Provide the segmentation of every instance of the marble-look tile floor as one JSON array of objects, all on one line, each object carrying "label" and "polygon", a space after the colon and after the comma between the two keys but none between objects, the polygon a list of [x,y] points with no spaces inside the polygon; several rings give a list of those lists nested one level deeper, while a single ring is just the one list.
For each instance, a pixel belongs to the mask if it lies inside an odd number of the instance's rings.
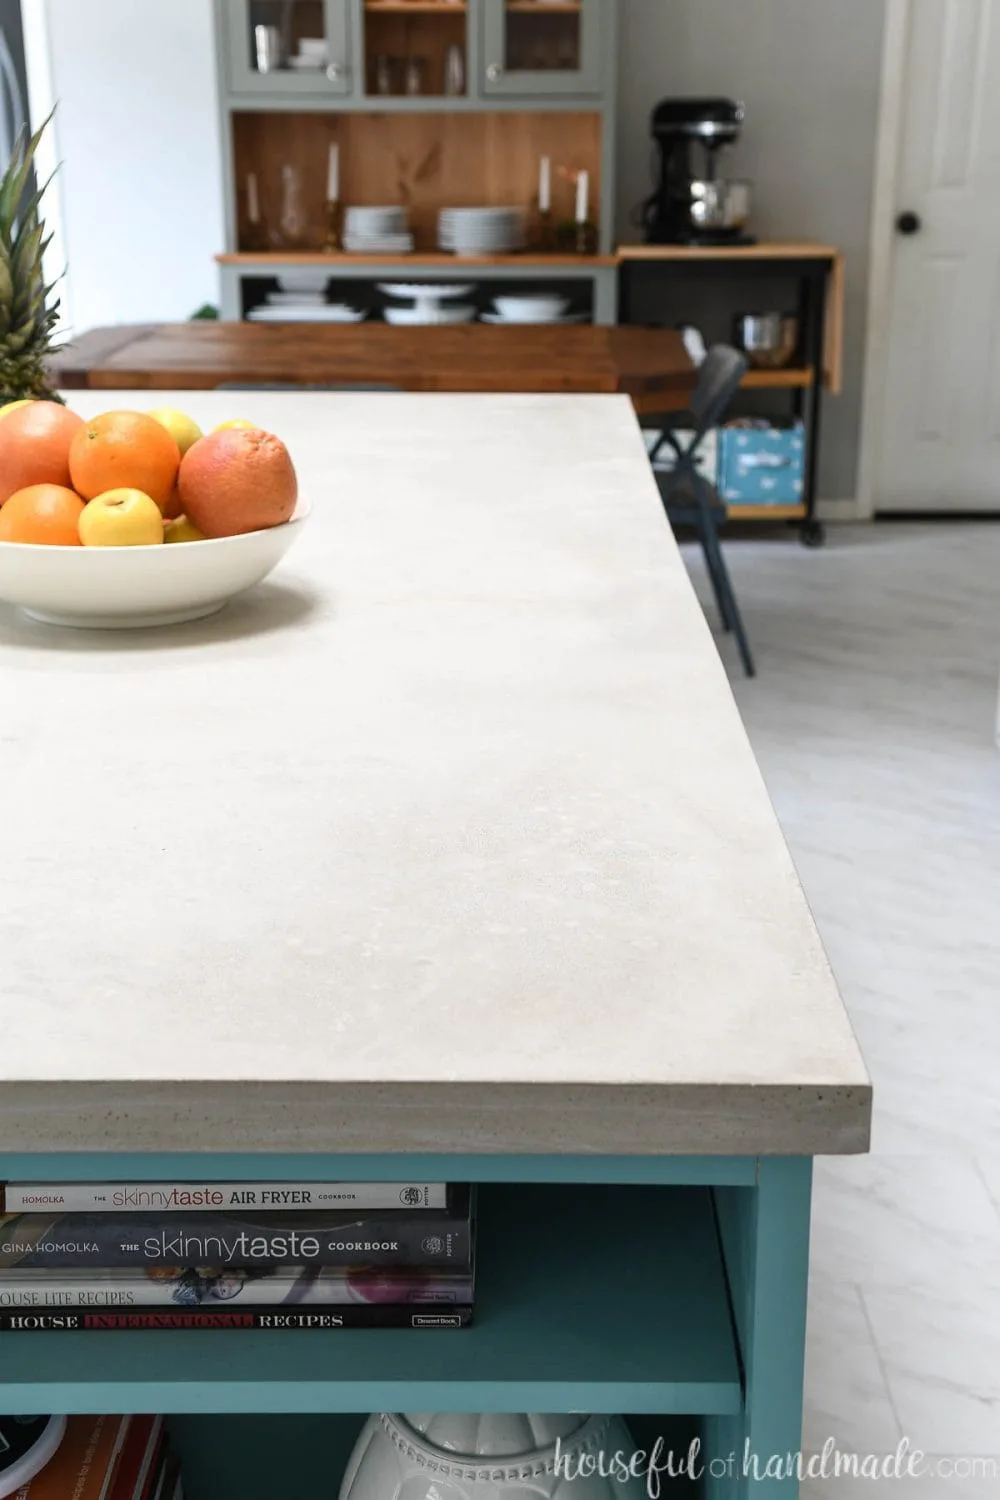
[{"label": "marble-look tile floor", "polygon": [[[831,1435],[845,1451],[888,1453],[904,1437],[933,1457],[995,1457],[994,1477],[816,1481],[803,1486],[804,1500],[849,1500],[879,1494],[917,1500],[997,1500],[1000,1495],[1000,756],[994,740],[1000,661],[1000,524],[888,524],[831,528],[827,548],[809,552],[785,537],[729,541],[726,553],[758,663],[757,679],[742,678],[732,640],[719,638],[738,700],[875,1082],[872,1156],[817,1163],[808,1343],[805,1447],[814,1452]],[[697,547],[683,549],[713,629],[718,632]]]}]

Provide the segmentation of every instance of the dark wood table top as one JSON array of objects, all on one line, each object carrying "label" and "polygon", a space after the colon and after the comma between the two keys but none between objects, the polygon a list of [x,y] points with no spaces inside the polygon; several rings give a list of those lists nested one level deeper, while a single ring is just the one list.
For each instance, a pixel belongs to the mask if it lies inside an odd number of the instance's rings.
[{"label": "dark wood table top", "polygon": [[409,391],[567,393],[622,392],[644,405],[662,395],[671,406],[683,406],[693,386],[694,370],[677,330],[583,325],[537,326],[468,325],[406,328],[376,323],[345,325],[195,321],[180,324],[126,325],[90,330],[60,352],[51,363],[52,376],[64,388],[208,389],[234,382],[259,382],[384,384]]}]

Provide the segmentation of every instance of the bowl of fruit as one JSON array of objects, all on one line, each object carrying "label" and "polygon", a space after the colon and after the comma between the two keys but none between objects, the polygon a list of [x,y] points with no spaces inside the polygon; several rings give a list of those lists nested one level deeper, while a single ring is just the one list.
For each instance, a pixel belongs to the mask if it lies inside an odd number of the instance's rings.
[{"label": "bowl of fruit", "polygon": [[267,576],[297,539],[306,516],[290,454],[279,438],[245,421],[228,422],[206,435],[190,419],[175,411],[111,411],[87,421],[55,401],[28,401],[0,408],[0,599],[45,623],[105,629],[172,624],[208,616]]}]

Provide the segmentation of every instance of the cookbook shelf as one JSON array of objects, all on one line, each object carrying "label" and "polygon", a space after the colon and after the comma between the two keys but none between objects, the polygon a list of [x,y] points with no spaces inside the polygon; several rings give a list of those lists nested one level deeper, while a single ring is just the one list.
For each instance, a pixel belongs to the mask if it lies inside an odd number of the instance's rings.
[{"label": "cookbook shelf", "polygon": [[386,1410],[541,1411],[737,1414],[743,1395],[710,1187],[485,1184],[480,1188],[476,1320],[469,1330],[420,1333],[391,1330],[283,1333],[9,1333],[0,1335],[0,1405],[26,1413],[114,1411],[292,1413]]}]

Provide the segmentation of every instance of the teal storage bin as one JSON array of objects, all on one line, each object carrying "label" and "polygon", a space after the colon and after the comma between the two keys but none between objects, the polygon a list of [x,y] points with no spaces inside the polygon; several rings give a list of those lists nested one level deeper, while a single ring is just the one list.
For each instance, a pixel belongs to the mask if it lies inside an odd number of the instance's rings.
[{"label": "teal storage bin", "polygon": [[717,491],[728,506],[801,504],[803,498],[805,445],[802,423],[787,428],[730,426],[720,430],[718,477]]}]

